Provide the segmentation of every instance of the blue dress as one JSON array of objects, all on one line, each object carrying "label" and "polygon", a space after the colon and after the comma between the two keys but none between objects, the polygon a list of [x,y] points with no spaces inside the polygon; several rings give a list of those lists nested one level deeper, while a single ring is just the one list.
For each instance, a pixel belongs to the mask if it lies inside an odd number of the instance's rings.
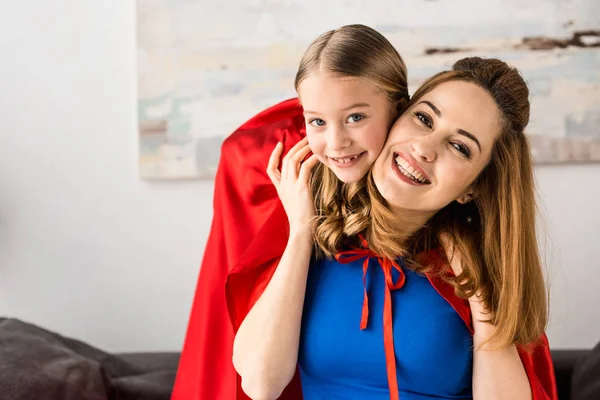
[{"label": "blue dress", "polygon": [[[330,259],[311,260],[304,307],[299,353],[299,367],[304,399],[390,400],[384,347],[383,318],[384,297],[386,288],[383,270],[376,259],[370,259],[366,277],[369,315],[367,329],[360,329],[364,291],[363,284],[363,259],[344,264]],[[472,336],[461,318],[425,277],[407,269],[400,263],[405,276],[405,283],[401,288],[391,292],[393,338],[400,400],[451,399],[472,399]],[[394,282],[400,275],[399,271],[393,270]]]}]

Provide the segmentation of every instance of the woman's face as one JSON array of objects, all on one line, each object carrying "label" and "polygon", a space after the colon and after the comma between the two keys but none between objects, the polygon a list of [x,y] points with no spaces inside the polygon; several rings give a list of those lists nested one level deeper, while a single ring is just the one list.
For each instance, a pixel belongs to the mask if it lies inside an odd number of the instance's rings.
[{"label": "woman's face", "polygon": [[401,213],[417,214],[428,218],[453,201],[467,202],[472,198],[471,185],[489,162],[495,141],[499,134],[500,113],[493,99],[486,91],[474,84],[461,81],[450,81],[438,85],[409,108],[394,124],[382,151],[373,168],[374,181],[378,190],[394,212]]},{"label": "woman's face", "polygon": [[314,73],[303,80],[298,87],[298,94],[304,110],[307,138],[312,152],[326,167],[330,168],[341,181],[347,183],[357,182],[364,177],[375,161],[383,148],[389,129],[396,115],[396,111],[384,93],[371,83],[361,78],[345,77],[336,77],[328,74]]}]

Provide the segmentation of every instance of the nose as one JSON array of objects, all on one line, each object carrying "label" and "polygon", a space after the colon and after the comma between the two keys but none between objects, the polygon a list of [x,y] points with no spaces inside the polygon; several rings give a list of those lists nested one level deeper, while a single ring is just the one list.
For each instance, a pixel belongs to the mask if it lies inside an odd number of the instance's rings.
[{"label": "nose", "polygon": [[412,154],[415,159],[420,160],[426,162],[433,162],[437,157],[438,150],[440,145],[439,141],[433,136],[435,135],[425,135],[414,139],[411,144],[411,148]]},{"label": "nose", "polygon": [[332,150],[337,151],[347,148],[351,145],[352,141],[347,131],[343,128],[334,126],[327,130],[326,135],[326,139],[328,148]]}]

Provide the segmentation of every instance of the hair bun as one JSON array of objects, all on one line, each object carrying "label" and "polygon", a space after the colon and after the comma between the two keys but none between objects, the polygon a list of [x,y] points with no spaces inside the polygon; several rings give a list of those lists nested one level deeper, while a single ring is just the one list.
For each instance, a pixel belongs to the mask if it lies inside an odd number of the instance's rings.
[{"label": "hair bun", "polygon": [[530,114],[529,91],[525,81],[516,68],[512,67],[505,62],[494,58],[470,57],[466,57],[454,63],[451,70],[466,72],[475,78],[474,80],[489,91],[505,116],[506,121],[515,132],[522,133],[528,124]]}]

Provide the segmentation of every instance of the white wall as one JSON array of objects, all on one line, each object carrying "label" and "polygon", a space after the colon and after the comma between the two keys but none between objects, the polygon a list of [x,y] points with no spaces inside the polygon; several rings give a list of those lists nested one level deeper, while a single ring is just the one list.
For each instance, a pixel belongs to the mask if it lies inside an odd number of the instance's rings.
[{"label": "white wall", "polygon": [[135,28],[134,2],[121,0],[33,1],[12,2],[0,14],[0,232],[0,315],[9,315],[33,322],[111,350],[177,349],[181,346],[199,266],[211,219],[212,181],[147,184],[137,178]]},{"label": "white wall", "polygon": [[600,164],[588,165],[546,166],[537,168],[538,189],[540,193],[541,215],[540,233],[547,238],[541,240],[549,276],[551,300],[551,316],[548,334],[552,346],[570,348],[590,347],[600,341],[600,265],[598,258],[600,247]]},{"label": "white wall", "polygon": [[[109,350],[177,350],[181,346],[198,270],[211,219],[212,181],[146,183],[137,179],[135,25],[134,3],[130,0],[70,0],[42,1],[24,0],[4,6],[0,16],[0,227],[0,315],[17,317],[83,340]],[[543,167],[538,169],[540,190],[556,246],[551,264],[553,304],[550,338],[554,347],[586,347],[600,339],[600,317],[594,307],[600,305],[600,270],[592,252],[598,248],[598,235],[591,231],[600,225],[600,164],[584,166]]]}]

